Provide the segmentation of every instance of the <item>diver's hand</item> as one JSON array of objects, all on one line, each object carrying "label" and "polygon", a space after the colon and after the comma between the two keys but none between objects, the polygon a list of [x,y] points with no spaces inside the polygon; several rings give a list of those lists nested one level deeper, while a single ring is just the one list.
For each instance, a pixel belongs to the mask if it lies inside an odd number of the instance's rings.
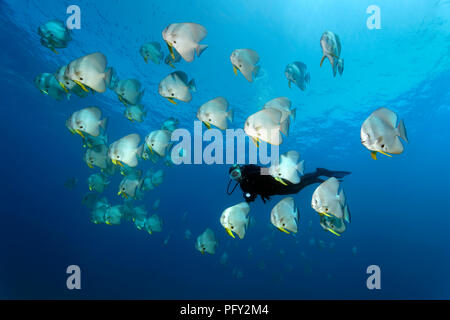
[{"label": "diver's hand", "polygon": [[255,194],[245,193],[244,191],[243,196],[246,202],[252,202],[256,199],[257,195]]}]

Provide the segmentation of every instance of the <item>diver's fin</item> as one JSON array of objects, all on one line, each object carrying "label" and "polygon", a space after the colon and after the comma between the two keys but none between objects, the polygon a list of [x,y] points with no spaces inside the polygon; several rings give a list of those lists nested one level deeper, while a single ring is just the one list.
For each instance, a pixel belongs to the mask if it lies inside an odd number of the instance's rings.
[{"label": "diver's fin", "polygon": [[334,177],[338,179],[343,178],[348,175],[352,173],[351,172],[343,171],[333,171],[323,168],[318,168],[316,169],[319,176],[332,177]]},{"label": "diver's fin", "polygon": [[346,176],[351,174],[351,172],[343,171],[333,171],[332,174],[332,176],[338,179],[341,179],[345,177]]}]

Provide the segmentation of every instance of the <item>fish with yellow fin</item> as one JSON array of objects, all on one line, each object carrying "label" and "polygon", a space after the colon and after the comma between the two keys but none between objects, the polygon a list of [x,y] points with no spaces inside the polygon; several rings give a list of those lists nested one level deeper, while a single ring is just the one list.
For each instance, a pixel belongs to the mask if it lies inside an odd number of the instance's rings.
[{"label": "fish with yellow fin", "polygon": [[46,47],[56,54],[58,54],[57,48],[66,48],[68,44],[72,39],[70,30],[69,30],[64,22],[60,20],[51,20],[39,26],[38,31],[39,36],[41,37],[40,42],[44,47]]},{"label": "fish with yellow fin", "polygon": [[195,54],[199,57],[208,46],[203,44],[198,44],[207,36],[207,31],[205,27],[196,23],[172,23],[165,28],[162,32],[162,36],[167,45],[172,58],[175,59],[175,51],[178,52],[185,61],[190,62],[194,61]]},{"label": "fish with yellow fin", "polygon": [[140,199],[142,195],[140,191],[140,189],[142,185],[143,180],[141,178],[142,174],[142,170],[134,170],[133,172],[124,177],[119,185],[119,190],[117,194],[118,195],[124,197],[122,198],[131,199]]},{"label": "fish with yellow fin", "polygon": [[139,80],[135,79],[125,79],[123,80],[119,80],[114,90],[117,95],[119,99],[125,106],[132,105],[138,105],[140,102],[146,90],[141,90],[141,84]]},{"label": "fish with yellow fin", "polygon": [[272,210],[270,218],[272,224],[279,230],[287,234],[291,233],[289,232],[297,233],[298,229],[297,224],[299,219],[299,215],[298,210],[295,205],[293,197],[286,197],[276,204]]},{"label": "fish with yellow fin", "polygon": [[181,71],[176,71],[166,76],[159,84],[159,88],[158,91],[161,96],[165,98],[171,103],[176,105],[175,99],[185,102],[189,102],[192,100],[192,96],[191,91],[196,93],[196,87],[194,78],[189,81],[187,74]]},{"label": "fish with yellow fin", "polygon": [[323,55],[320,64],[320,68],[327,57],[332,66],[333,76],[335,77],[338,71],[341,76],[344,69],[344,60],[340,57],[341,53],[341,43],[338,35],[330,31],[325,31],[322,35],[320,40],[320,44],[323,52]]},{"label": "fish with yellow fin", "polygon": [[276,180],[282,184],[287,185],[284,180],[288,181],[293,184],[298,184],[301,180],[300,176],[304,175],[304,160],[300,161],[300,154],[296,151],[290,151],[285,153],[280,156],[280,162],[272,164],[269,168],[269,174]]},{"label": "fish with yellow fin", "polygon": [[150,132],[146,138],[145,139],[145,145],[147,146],[151,153],[155,153],[162,157],[164,157],[170,146],[171,142],[171,132],[167,130],[157,130]]},{"label": "fish with yellow fin", "polygon": [[138,157],[142,156],[143,149],[143,145],[139,146],[140,140],[140,136],[137,134],[130,134],[116,141],[111,144],[108,150],[108,155],[112,162],[116,165],[122,166],[127,165],[130,167],[136,167],[138,163]]},{"label": "fish with yellow fin", "polygon": [[240,239],[244,238],[249,223],[249,219],[248,215],[250,210],[250,208],[247,202],[242,202],[238,204],[228,208],[224,210],[220,218],[220,222],[227,232],[231,237],[235,238],[234,233],[238,235]]},{"label": "fish with yellow fin", "polygon": [[163,53],[161,49],[161,45],[157,42],[149,42],[142,45],[139,51],[145,62],[148,63],[148,61],[150,61],[156,64],[160,64],[161,61],[163,56]]},{"label": "fish with yellow fin", "polygon": [[237,75],[239,70],[249,82],[253,82],[254,78],[259,74],[260,66],[256,66],[259,61],[259,56],[257,52],[251,49],[236,49],[231,54],[230,58],[233,68],[234,73]]},{"label": "fish with yellow fin", "polygon": [[228,121],[233,122],[233,110],[228,108],[228,103],[226,99],[222,97],[218,97],[207,102],[200,106],[197,112],[197,118],[204,123],[209,130],[212,125],[222,130],[228,129]]},{"label": "fish with yellow fin", "polygon": [[346,198],[344,191],[340,186],[339,181],[335,177],[331,177],[325,181],[318,186],[314,192],[312,198],[311,204],[313,209],[321,215],[343,219],[347,222],[351,221],[350,211],[349,211]]},{"label": "fish with yellow fin", "polygon": [[402,154],[405,148],[399,138],[401,138],[408,143],[408,139],[403,119],[398,122],[398,117],[396,113],[386,108],[379,108],[372,113],[363,123],[361,129],[361,142],[367,149],[371,151],[371,155],[374,160],[377,160],[377,153],[380,153],[389,157],[393,156],[390,154]]},{"label": "fish with yellow fin", "polygon": [[65,72],[65,76],[80,86],[85,91],[89,91],[88,87],[95,91],[101,93],[105,92],[111,80],[112,70],[111,68],[107,68],[107,60],[105,55],[100,52],[94,52],[96,53],[89,54],[72,61],[67,67]]},{"label": "fish with yellow fin", "polygon": [[273,145],[280,145],[283,141],[281,133],[288,135],[289,125],[288,121],[282,122],[283,117],[283,113],[280,111],[272,108],[268,108],[259,111],[249,116],[246,121],[244,126],[244,130],[247,135],[251,137],[255,144],[258,146],[260,141],[263,141]]},{"label": "fish with yellow fin", "polygon": [[84,156],[84,160],[85,162],[88,166],[90,168],[98,167],[102,169],[107,169],[108,167],[109,162],[108,155],[108,148],[106,145],[100,144],[102,145],[98,145],[91,148],[87,148],[85,153]]},{"label": "fish with yellow fin", "polygon": [[146,219],[145,224],[145,229],[149,234],[153,234],[153,232],[161,232],[162,230],[163,223],[161,218],[156,214],[154,214],[152,215]]},{"label": "fish with yellow fin", "polygon": [[207,253],[211,254],[215,254],[218,243],[214,233],[210,228],[207,228],[203,233],[198,236],[195,243],[195,247],[199,252],[203,254]]},{"label": "fish with yellow fin", "polygon": [[323,229],[337,236],[341,236],[341,235],[346,229],[346,225],[344,219],[341,219],[333,216],[329,217],[324,215],[320,215],[320,224]]},{"label": "fish with yellow fin", "polygon": [[60,85],[56,78],[53,74],[47,73],[42,73],[35,77],[34,82],[35,87],[39,90],[42,94],[50,96],[57,100],[62,100],[67,93]]},{"label": "fish with yellow fin", "polygon": [[101,133],[101,129],[105,130],[107,123],[107,118],[101,119],[102,114],[100,109],[96,107],[89,107],[77,111],[72,114],[66,124],[71,132],[74,132],[78,134],[84,139],[86,134],[91,136],[96,137]]},{"label": "fish with yellow fin", "polygon": [[110,181],[108,181],[106,176],[104,174],[100,173],[93,173],[95,174],[91,174],[88,178],[88,186],[90,191],[96,192],[103,193],[104,189],[109,185]]}]

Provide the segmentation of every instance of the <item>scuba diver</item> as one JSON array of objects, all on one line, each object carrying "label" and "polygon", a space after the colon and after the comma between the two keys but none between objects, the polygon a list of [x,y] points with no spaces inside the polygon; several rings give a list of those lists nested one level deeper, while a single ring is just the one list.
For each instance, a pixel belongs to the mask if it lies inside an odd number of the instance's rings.
[{"label": "scuba diver", "polygon": [[[312,184],[325,182],[320,177],[333,177],[340,179],[351,173],[344,171],[332,171],[322,168],[317,168],[315,172],[303,174],[299,183],[294,184],[287,180],[282,179],[284,183],[282,183],[270,175],[261,171],[269,169],[252,164],[242,165],[235,164],[229,169],[230,180],[227,189],[227,194],[231,195],[239,184],[243,192],[243,195],[246,202],[253,202],[259,194],[264,203],[268,200],[270,200],[270,196],[277,195],[284,195],[297,193],[306,187]],[[230,192],[229,190],[232,180],[236,181],[236,184]]]}]

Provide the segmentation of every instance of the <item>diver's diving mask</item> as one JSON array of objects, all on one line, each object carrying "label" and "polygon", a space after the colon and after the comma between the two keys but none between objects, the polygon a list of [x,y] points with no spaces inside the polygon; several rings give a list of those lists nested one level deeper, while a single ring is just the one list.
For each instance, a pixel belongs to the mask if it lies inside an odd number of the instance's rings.
[{"label": "diver's diving mask", "polygon": [[[227,194],[230,195],[231,195],[239,184],[242,176],[240,166],[237,164],[236,164],[231,167],[230,166],[229,172],[230,180],[227,187]],[[229,190],[230,188],[231,183],[233,180],[237,182],[231,191]]]},{"label": "diver's diving mask", "polygon": [[230,169],[230,171],[229,175],[232,180],[239,181],[241,178],[241,171],[240,166],[236,164],[237,165],[233,165]]}]

